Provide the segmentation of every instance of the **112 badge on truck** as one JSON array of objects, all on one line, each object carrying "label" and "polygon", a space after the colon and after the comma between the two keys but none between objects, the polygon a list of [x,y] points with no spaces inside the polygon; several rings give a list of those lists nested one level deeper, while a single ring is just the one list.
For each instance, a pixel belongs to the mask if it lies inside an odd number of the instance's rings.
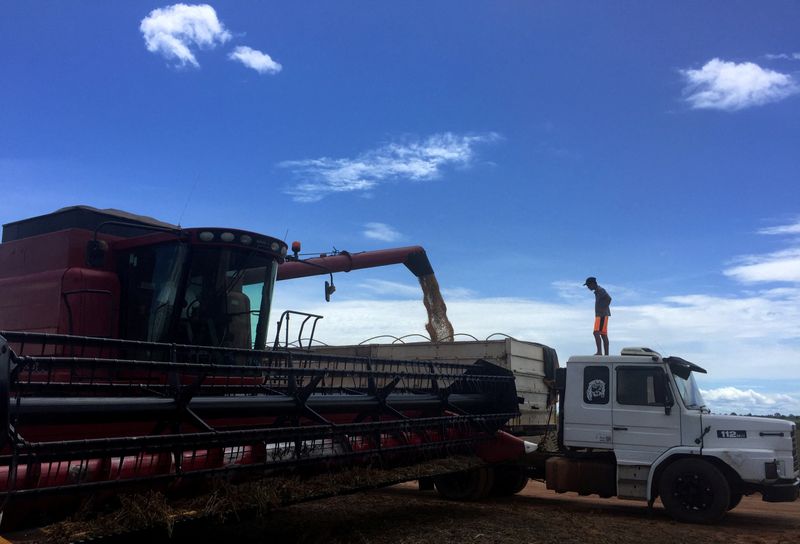
[{"label": "112 badge on truck", "polygon": [[717,430],[717,438],[747,438],[746,431],[742,430]]}]

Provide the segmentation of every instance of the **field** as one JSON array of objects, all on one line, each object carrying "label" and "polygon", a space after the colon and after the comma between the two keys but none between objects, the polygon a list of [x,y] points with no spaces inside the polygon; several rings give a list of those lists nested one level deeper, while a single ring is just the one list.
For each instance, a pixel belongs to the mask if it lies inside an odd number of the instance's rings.
[{"label": "field", "polygon": [[263,519],[234,524],[197,527],[178,532],[172,542],[195,542],[199,539],[246,542],[395,544],[539,543],[544,544],[555,543],[673,544],[685,542],[739,544],[796,543],[800,537],[800,502],[771,504],[762,501],[759,495],[748,497],[717,526],[686,525],[672,521],[658,504],[649,516],[646,505],[636,502],[583,497],[572,494],[557,495],[544,489],[543,483],[533,482],[519,495],[511,498],[478,503],[459,503],[442,500],[434,492],[419,492],[413,484],[406,484],[383,490],[313,502],[280,509]]}]

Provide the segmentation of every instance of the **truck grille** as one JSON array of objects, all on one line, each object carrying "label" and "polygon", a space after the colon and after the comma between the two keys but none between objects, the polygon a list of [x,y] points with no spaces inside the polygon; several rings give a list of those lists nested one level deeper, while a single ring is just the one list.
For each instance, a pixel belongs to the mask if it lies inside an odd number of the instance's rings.
[{"label": "truck grille", "polygon": [[796,425],[791,432],[793,451],[794,469],[795,473],[800,472],[800,460],[798,450],[796,431]]}]

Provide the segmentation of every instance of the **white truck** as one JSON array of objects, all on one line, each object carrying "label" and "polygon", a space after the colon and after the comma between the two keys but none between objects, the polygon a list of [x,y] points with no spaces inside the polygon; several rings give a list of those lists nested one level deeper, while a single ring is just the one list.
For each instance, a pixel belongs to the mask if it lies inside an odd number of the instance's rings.
[{"label": "white truck", "polygon": [[746,495],[759,492],[766,502],[796,501],[800,484],[795,424],[784,420],[711,414],[704,404],[693,374],[707,372],[700,367],[679,357],[664,357],[648,348],[626,348],[617,356],[590,356],[572,357],[557,371],[555,387],[559,393],[559,451],[556,455],[541,453],[533,468],[545,477],[548,489],[648,501],[650,505],[659,497],[670,515],[680,521],[708,523],[718,521]]},{"label": "white truck", "polygon": [[[490,357],[491,361],[516,371],[523,417],[541,424],[547,422],[547,400],[558,402],[557,438],[557,447],[532,444],[524,466],[484,468],[419,483],[423,489],[435,486],[443,496],[455,499],[478,499],[490,494],[513,494],[524,487],[528,477],[545,480],[547,487],[559,493],[568,492],[647,501],[650,507],[659,496],[667,512],[680,522],[714,523],[737,505],[743,496],[759,492],[766,502],[796,501],[800,484],[795,424],[775,419],[711,414],[704,404],[693,375],[707,371],[679,357],[664,357],[648,348],[625,348],[619,356],[573,356],[564,366],[550,370],[553,360],[558,367],[556,354],[544,358],[544,346],[512,340],[488,342],[427,343],[383,346],[343,346],[321,349],[381,358],[415,358],[470,363],[477,359]],[[512,433],[526,426],[510,427]]]}]

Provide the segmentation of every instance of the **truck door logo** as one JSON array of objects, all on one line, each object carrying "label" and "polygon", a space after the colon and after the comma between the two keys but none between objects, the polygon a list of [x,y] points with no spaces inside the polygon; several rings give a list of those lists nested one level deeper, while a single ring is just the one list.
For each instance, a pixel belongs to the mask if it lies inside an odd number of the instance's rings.
[{"label": "truck door logo", "polygon": [[597,399],[606,399],[606,382],[600,379],[596,379],[589,382],[586,391],[586,399],[589,403]]},{"label": "truck door logo", "polygon": [[608,404],[609,400],[609,383],[610,385],[609,367],[605,366],[588,366],[584,369],[583,378],[584,402],[595,405],[598,404]]}]

